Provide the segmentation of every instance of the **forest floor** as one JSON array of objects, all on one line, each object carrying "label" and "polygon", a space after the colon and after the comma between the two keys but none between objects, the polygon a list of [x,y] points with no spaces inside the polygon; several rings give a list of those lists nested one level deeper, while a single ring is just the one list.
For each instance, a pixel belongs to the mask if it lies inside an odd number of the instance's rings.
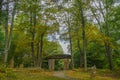
[{"label": "forest floor", "polygon": [[55,71],[54,73],[53,71],[53,76],[61,78],[68,80],[80,80],[78,79],[74,77],[75,78],[68,76],[67,77],[66,71]]},{"label": "forest floor", "polygon": [[92,72],[93,71],[89,70],[86,72],[85,73],[84,69],[75,69],[73,70],[68,70],[65,72],[68,77],[75,78],[79,80],[120,80],[120,71],[116,71],[104,70],[105,69],[101,70],[97,70],[95,74],[93,75],[95,76],[91,76]]},{"label": "forest floor", "polygon": [[0,80],[120,80],[120,74],[119,70],[114,72],[115,71],[105,70],[97,70],[97,71],[94,77],[91,77],[91,71],[89,70],[86,72],[82,69],[66,70],[62,71],[55,71],[41,70],[38,68],[39,69],[34,68],[26,69],[22,68],[24,69],[8,69],[8,70],[4,72],[5,71],[0,72]]},{"label": "forest floor", "polygon": [[53,76],[60,77],[58,78],[63,78],[69,80],[120,80],[120,75],[119,70],[117,73],[116,71],[114,72],[115,71],[105,70],[97,70],[95,75],[93,76],[91,76],[91,70],[89,70],[86,72],[82,69],[75,69],[73,70],[59,71],[55,71],[53,74]]}]

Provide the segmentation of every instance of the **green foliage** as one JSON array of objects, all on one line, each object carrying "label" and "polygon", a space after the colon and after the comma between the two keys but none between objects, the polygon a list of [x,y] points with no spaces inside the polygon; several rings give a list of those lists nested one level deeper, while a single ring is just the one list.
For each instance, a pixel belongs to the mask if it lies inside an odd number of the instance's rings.
[{"label": "green foliage", "polygon": [[7,79],[12,80],[16,80],[17,78],[16,74],[14,73],[12,69],[5,68],[7,67],[4,65],[0,65],[0,79],[3,80],[9,80]]},{"label": "green foliage", "polygon": [[[73,0],[64,0],[63,3],[55,2],[55,0],[48,2],[44,0],[20,0],[17,4],[16,11],[17,13],[14,21],[15,21],[12,35],[13,34],[11,42],[10,51],[9,49],[8,65],[10,62],[10,60],[14,58],[14,66],[19,68],[20,64],[24,64],[25,67],[31,67],[34,63],[32,59],[33,55],[32,54],[31,43],[33,43],[34,47],[34,55],[35,59],[39,58],[40,56],[39,54],[41,46],[40,42],[42,36],[43,40],[42,54],[43,62],[43,67],[48,68],[47,60],[43,60],[49,55],[62,54],[64,53],[59,43],[59,40],[56,40],[55,36],[59,34],[62,42],[63,41],[64,43],[64,41],[69,43],[70,37],[72,41],[72,51],[74,55],[74,58],[75,68],[78,68],[80,65],[80,54],[82,54],[83,50],[82,30],[83,30],[81,22],[82,21],[80,8],[81,4],[79,2],[83,0],[75,0],[72,2]],[[87,14],[82,14],[84,15],[85,23],[85,32],[86,48],[88,64],[87,63],[88,67],[95,65],[96,65],[97,68],[108,68],[108,64],[107,59],[105,48],[105,43],[109,43],[108,44],[111,49],[111,52],[113,57],[113,61],[115,66],[115,68],[119,68],[120,64],[120,58],[119,60],[120,52],[120,41],[119,43],[120,35],[120,6],[112,6],[114,5],[113,0],[103,0],[97,1],[103,3],[102,7],[98,6],[95,7],[95,4],[90,7],[90,5],[94,3],[95,0],[91,0],[93,1],[86,1],[82,2],[83,6],[83,12],[88,12],[92,6],[93,13],[97,15],[91,14],[88,16],[92,17],[93,22],[94,20],[93,16],[94,17],[98,18],[99,24],[96,25],[95,23],[90,21]],[[5,22],[6,15],[6,11],[3,10],[0,14],[0,63],[2,63],[4,54],[3,53],[5,45],[4,42],[5,38],[4,27],[3,23]],[[6,76],[10,77],[15,76],[10,72],[6,73],[6,68],[2,67],[0,68],[1,72],[5,74],[2,76]],[[58,60],[56,66],[56,67],[63,68],[63,62]],[[101,15],[103,15],[103,21],[101,21]],[[66,6],[66,5],[70,5],[71,6]],[[101,13],[96,13],[99,12]],[[34,35],[34,40],[33,38]]]},{"label": "green foliage", "polygon": [[[80,54],[78,50],[77,49],[74,53],[74,64],[75,62],[74,66],[75,68],[79,68],[80,66]],[[77,64],[76,65],[76,63],[77,63]]]},{"label": "green foliage", "polygon": [[58,71],[60,70],[64,70],[64,61],[62,60],[56,60],[55,63],[55,70],[59,70]]},{"label": "green foliage", "polygon": [[2,73],[6,73],[6,66],[3,64],[1,64],[0,67],[0,72]]}]

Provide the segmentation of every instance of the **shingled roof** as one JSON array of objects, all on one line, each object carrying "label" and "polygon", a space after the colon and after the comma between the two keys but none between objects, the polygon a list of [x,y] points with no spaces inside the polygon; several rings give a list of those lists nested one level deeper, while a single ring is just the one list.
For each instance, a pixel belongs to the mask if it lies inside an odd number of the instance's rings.
[{"label": "shingled roof", "polygon": [[46,58],[48,59],[71,59],[71,55],[67,54],[58,54],[56,55],[51,55]]}]

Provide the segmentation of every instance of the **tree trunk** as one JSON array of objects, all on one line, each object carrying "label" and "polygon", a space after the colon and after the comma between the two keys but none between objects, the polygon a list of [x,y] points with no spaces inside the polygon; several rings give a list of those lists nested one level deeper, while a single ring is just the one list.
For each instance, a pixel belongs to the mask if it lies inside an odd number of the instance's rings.
[{"label": "tree trunk", "polygon": [[12,35],[14,23],[14,20],[16,8],[16,1],[14,4],[14,8],[13,9],[11,22],[10,28],[9,39],[9,46],[8,46],[10,50],[10,47],[12,39]]},{"label": "tree trunk", "polygon": [[[114,68],[113,64],[112,55],[110,44],[110,40],[105,43],[106,51],[108,59],[110,71],[111,70],[115,69]],[[110,36],[110,29],[109,31],[110,27],[110,26],[108,22],[108,17],[110,16],[106,15],[106,19],[104,19],[106,24],[106,34],[109,38]],[[107,7],[106,10],[108,12],[109,12]],[[107,3],[106,4],[107,6]],[[109,6],[109,5],[108,4],[108,6]]]},{"label": "tree trunk", "polygon": [[43,33],[40,37],[40,48],[39,46],[40,50],[39,52],[40,52],[39,60],[40,58],[39,62],[40,60],[40,66],[39,64],[41,70],[42,68],[42,55],[43,43],[43,39],[44,35]]},{"label": "tree trunk", "polygon": [[39,41],[36,46],[37,46],[37,50],[36,61],[36,67],[39,67],[39,50],[40,52],[39,48],[40,46],[39,45]]},{"label": "tree trunk", "polygon": [[69,19],[67,21],[68,26],[69,38],[70,49],[71,57],[71,68],[74,69],[74,55],[72,49],[72,42],[71,29],[70,19],[69,15],[70,17],[70,12],[68,12],[68,17],[65,18]]},{"label": "tree trunk", "polygon": [[113,64],[112,56],[111,52],[111,48],[110,48],[109,44],[107,44],[105,45],[107,56],[109,64],[110,71],[111,70],[113,70],[114,69]]},{"label": "tree trunk", "polygon": [[70,46],[71,58],[72,69],[74,69],[74,55],[72,49],[72,43],[71,34],[70,37]]},{"label": "tree trunk", "polygon": [[[9,4],[10,3],[6,4],[6,16],[5,29],[5,45],[4,58],[4,63],[7,63],[8,53],[8,52],[10,48],[12,38],[12,34],[14,21],[15,14],[16,6],[16,1],[14,4],[14,8],[13,9],[11,23],[10,28],[10,32],[8,29],[9,29],[8,26],[9,17],[8,19],[9,13]],[[9,0],[6,1],[9,2]]]},{"label": "tree trunk", "polygon": [[87,70],[87,63],[86,50],[86,44],[85,31],[85,22],[83,13],[83,9],[82,0],[78,1],[80,2],[80,10],[81,16],[80,14],[81,18],[82,30],[82,35],[83,39],[82,37],[83,41],[83,48],[84,60],[84,68],[86,72]]},{"label": "tree trunk", "polygon": [[31,47],[32,55],[32,61],[33,65],[31,66],[34,66],[34,58],[35,60],[34,53],[34,34],[33,32],[32,37]]},{"label": "tree trunk", "polygon": [[84,68],[86,72],[87,70],[87,62],[86,49],[86,44],[85,35],[85,31],[83,29],[83,48],[84,60]]},{"label": "tree trunk", "polygon": [[31,12],[30,23],[31,28],[32,40],[31,45],[32,57],[33,66],[35,66],[35,47],[34,42],[35,36],[35,32],[36,20],[36,10],[35,12]]},{"label": "tree trunk", "polygon": [[[8,22],[9,10],[9,4],[7,4],[6,7],[6,13],[5,26],[5,45],[4,58],[4,63],[6,64],[7,63],[8,53],[9,40],[8,27]],[[6,1],[8,2],[9,0]]]},{"label": "tree trunk", "polygon": [[82,50],[81,50],[79,38],[77,38],[77,45],[80,55],[80,66],[82,69],[83,65],[83,57]]},{"label": "tree trunk", "polygon": [[[109,66],[110,70],[113,70],[114,68],[113,64],[112,55],[110,44],[110,41],[106,41],[108,42],[103,42],[105,43],[105,47],[107,55]],[[109,29],[109,25],[107,21],[106,22],[106,33],[109,38],[110,36]]]},{"label": "tree trunk", "polygon": [[36,65],[35,64],[35,54],[34,56],[35,51],[34,48],[35,50],[34,45],[35,32],[35,26],[34,22],[35,24],[33,16],[33,12],[30,12],[30,21],[31,33],[31,38],[32,42],[31,40],[31,46],[32,58],[32,64],[33,62],[32,66]]}]

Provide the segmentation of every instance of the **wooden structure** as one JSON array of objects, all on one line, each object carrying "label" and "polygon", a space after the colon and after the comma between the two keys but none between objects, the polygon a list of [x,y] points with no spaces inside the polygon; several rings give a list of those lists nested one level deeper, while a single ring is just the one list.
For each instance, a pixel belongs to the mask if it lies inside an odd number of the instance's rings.
[{"label": "wooden structure", "polygon": [[46,58],[48,59],[49,70],[54,70],[55,68],[55,60],[58,59],[63,59],[64,61],[64,70],[65,70],[69,69],[70,59],[71,59],[71,55],[67,54],[60,54],[56,55],[52,55]]}]

